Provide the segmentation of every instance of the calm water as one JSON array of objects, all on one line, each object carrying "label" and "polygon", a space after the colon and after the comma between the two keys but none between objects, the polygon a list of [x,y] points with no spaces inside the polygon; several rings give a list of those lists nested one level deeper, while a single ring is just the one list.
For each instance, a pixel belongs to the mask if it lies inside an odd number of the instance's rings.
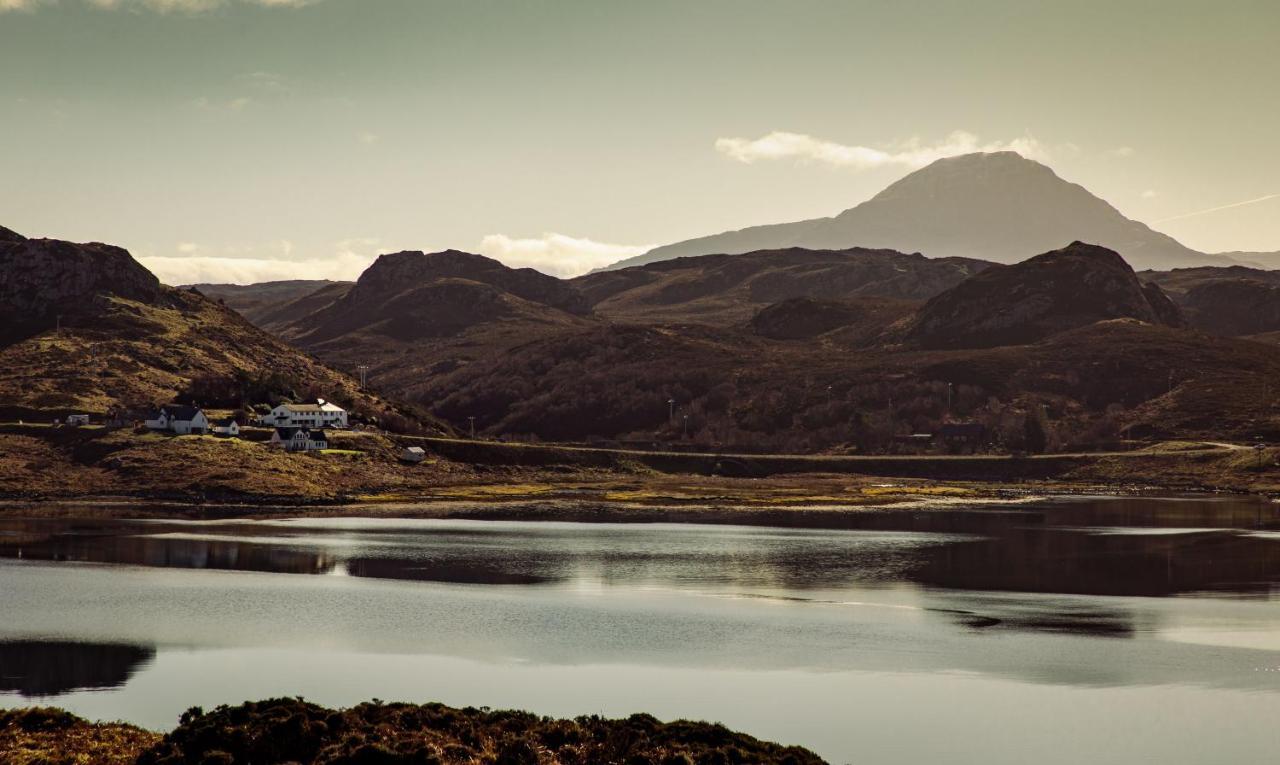
[{"label": "calm water", "polygon": [[1093,500],[955,512],[870,512],[835,530],[679,525],[618,525],[345,519],[263,522],[0,521],[0,705],[57,704],[92,718],[125,719],[156,728],[170,728],[183,708],[278,695],[299,695],[336,706],[374,698],[522,708],[553,715],[653,713],[661,717],[712,719],[769,739],[809,746],[834,762],[903,763],[1254,762],[1274,759],[1280,732],[1280,509],[1264,502],[1219,500]]}]

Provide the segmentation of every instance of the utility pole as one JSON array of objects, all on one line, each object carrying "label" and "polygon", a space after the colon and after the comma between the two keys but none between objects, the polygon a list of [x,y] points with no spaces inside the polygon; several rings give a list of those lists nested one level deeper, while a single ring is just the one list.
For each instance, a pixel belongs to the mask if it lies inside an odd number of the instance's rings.
[{"label": "utility pole", "polygon": [[674,398],[670,398],[667,402],[669,406],[669,423],[674,423],[674,417],[675,403],[676,403]]},{"label": "utility pole", "polygon": [[683,416],[683,424],[684,438],[686,439],[688,438],[689,416],[687,414]]},{"label": "utility pole", "polygon": [[475,424],[476,416],[468,416],[469,424],[470,438],[474,440],[476,437]]},{"label": "utility pole", "polygon": [[56,335],[61,337],[61,322],[62,316],[60,313],[56,318]]},{"label": "utility pole", "polygon": [[367,374],[369,366],[365,364],[362,364],[357,367],[360,378],[360,387],[362,391],[366,388],[367,378]]},{"label": "utility pole", "polygon": [[832,400],[833,390],[833,386],[831,385],[826,386],[827,398],[827,403],[830,404]]},{"label": "utility pole", "polygon": [[946,409],[948,416],[951,412],[952,406],[952,401],[953,385],[950,381],[947,384],[947,398]]}]

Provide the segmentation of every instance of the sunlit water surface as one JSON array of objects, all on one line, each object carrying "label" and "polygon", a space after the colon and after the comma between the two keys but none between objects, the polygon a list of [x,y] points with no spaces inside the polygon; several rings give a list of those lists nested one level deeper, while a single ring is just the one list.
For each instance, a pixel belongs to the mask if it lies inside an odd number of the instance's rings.
[{"label": "sunlit water surface", "polygon": [[1249,500],[1095,500],[951,512],[869,512],[833,530],[732,526],[583,524],[361,519],[243,522],[0,521],[0,705],[56,704],[91,718],[120,719],[167,730],[185,708],[284,695],[342,706],[373,698],[526,709],[549,715],[652,713],[662,718],[710,719],[764,738],[810,747],[834,762],[901,763],[1255,762],[1272,760],[1280,740],[1280,512],[1271,504]]}]

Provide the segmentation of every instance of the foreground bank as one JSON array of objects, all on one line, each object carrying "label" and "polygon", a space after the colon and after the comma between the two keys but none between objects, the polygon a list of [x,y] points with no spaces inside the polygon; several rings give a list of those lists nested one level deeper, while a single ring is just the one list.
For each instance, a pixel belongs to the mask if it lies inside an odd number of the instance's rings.
[{"label": "foreground bank", "polygon": [[458,709],[439,704],[386,704],[377,700],[339,711],[289,698],[219,707],[207,713],[195,707],[183,715],[178,727],[164,736],[121,723],[94,724],[60,710],[40,708],[0,712],[0,759],[11,765],[34,765],[38,763],[87,762],[103,765],[193,765],[290,762],[306,765],[335,765],[353,763],[500,763],[512,765],[568,765],[580,763],[625,762],[637,765],[683,765],[687,763],[771,763],[805,765],[824,762],[809,750],[762,741],[715,724],[683,721],[664,723],[642,713],[617,721],[594,716],[559,720],[522,712]]}]

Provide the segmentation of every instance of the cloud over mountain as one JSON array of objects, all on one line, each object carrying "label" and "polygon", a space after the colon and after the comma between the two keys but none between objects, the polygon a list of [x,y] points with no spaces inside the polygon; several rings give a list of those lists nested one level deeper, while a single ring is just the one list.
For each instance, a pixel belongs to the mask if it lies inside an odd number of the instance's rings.
[{"label": "cloud over mountain", "polygon": [[974,134],[959,130],[953,132],[941,141],[926,145],[916,137],[882,149],[860,145],[845,145],[797,133],[774,131],[758,139],[734,138],[718,138],[715,144],[717,151],[737,161],[748,164],[765,160],[793,159],[799,162],[814,162],[856,170],[866,170],[889,166],[920,168],[942,158],[977,152],[1015,151],[1028,158],[1045,159],[1048,153],[1036,139],[1028,136],[1008,141],[983,142]]}]

